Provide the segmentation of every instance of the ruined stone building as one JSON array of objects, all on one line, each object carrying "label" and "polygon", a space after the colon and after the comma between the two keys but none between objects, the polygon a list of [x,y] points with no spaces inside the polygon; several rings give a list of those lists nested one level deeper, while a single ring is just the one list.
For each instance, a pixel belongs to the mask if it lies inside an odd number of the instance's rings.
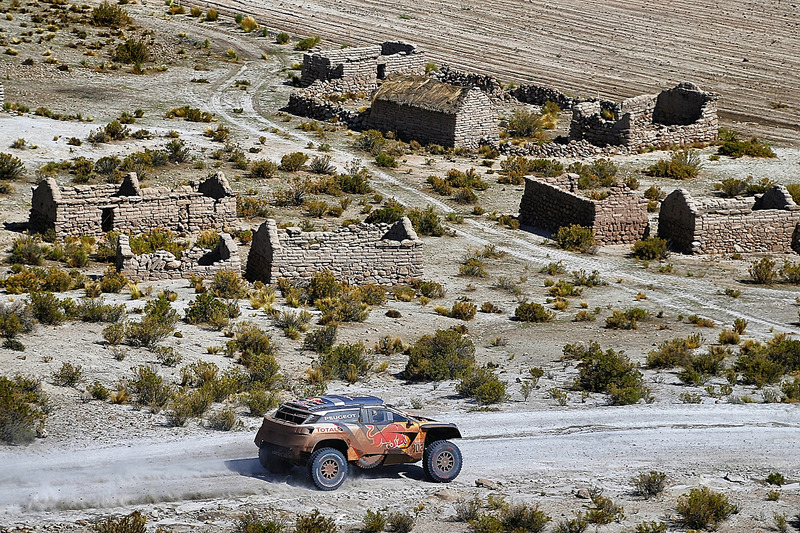
[{"label": "ruined stone building", "polygon": [[483,142],[497,143],[499,137],[497,113],[489,97],[477,88],[462,87],[443,83],[430,78],[415,76],[395,76],[386,80],[373,95],[372,106],[367,121],[368,127],[385,131],[392,131],[405,140],[415,140],[423,144],[434,143],[446,146],[477,148]]},{"label": "ruined stone building", "polygon": [[119,235],[116,259],[116,270],[131,280],[137,282],[142,282],[178,279],[187,279],[193,276],[200,276],[204,278],[211,278],[221,270],[230,270],[241,274],[242,264],[238,252],[238,248],[232,237],[223,231],[220,235],[220,243],[212,250],[195,246],[181,254],[180,258],[165,250],[159,250],[151,254],[136,255],[131,251],[128,235]]},{"label": "ruined stone building", "polygon": [[392,225],[384,224],[358,224],[327,232],[304,232],[297,228],[278,228],[275,221],[271,219],[264,222],[254,234],[246,269],[247,280],[274,284],[280,277],[291,280],[308,279],[317,271],[330,270],[339,279],[355,285],[371,283],[391,286],[423,275],[422,242],[416,234],[408,217],[404,218]]},{"label": "ruined stone building", "polygon": [[333,50],[313,50],[304,54],[301,75],[301,85],[306,88],[316,81],[333,82],[340,91],[362,92],[371,92],[377,85],[377,80],[381,80],[393,74],[425,74],[425,56],[414,45],[398,41],[362,47],[349,47]]},{"label": "ruined stone building", "polygon": [[57,238],[73,235],[86,235],[99,237],[109,231],[124,233],[140,233],[159,228],[177,232],[195,233],[207,229],[222,230],[227,227],[233,227],[236,222],[236,197],[223,174],[219,172],[204,181],[171,189],[164,187],[141,187],[135,173],[127,174],[120,185],[108,184],[81,186],[59,187],[53,178],[46,179],[33,189],[32,205],[29,217],[29,231],[43,233],[53,229]]},{"label": "ruined stone building", "polygon": [[578,194],[578,174],[564,174],[555,178],[525,178],[525,189],[520,203],[519,222],[554,233],[561,227],[575,225],[588,227],[593,230],[597,243],[602,245],[617,244],[631,244],[649,235],[649,224],[647,212],[647,201],[623,185],[611,187],[608,196],[601,200],[593,200]]},{"label": "ruined stone building", "polygon": [[783,185],[775,185],[760,197],[729,198],[710,198],[694,199],[685,189],[677,189],[668,195],[661,204],[658,226],[658,236],[667,240],[672,248],[682,252],[695,254],[768,253],[798,251],[796,228],[800,219],[800,209]]},{"label": "ruined stone building", "polygon": [[718,129],[717,106],[717,95],[700,90],[695,84],[685,82],[657,94],[636,96],[618,103],[603,101],[584,102],[573,106],[573,116],[570,128],[570,139],[585,140],[597,146],[622,145],[632,148],[648,146],[667,146],[697,142],[710,142],[716,140]]}]

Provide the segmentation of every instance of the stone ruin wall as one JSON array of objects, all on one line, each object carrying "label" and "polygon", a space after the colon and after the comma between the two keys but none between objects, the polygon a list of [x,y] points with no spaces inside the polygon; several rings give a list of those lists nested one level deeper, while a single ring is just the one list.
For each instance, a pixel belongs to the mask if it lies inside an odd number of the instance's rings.
[{"label": "stone ruin wall", "polygon": [[238,248],[233,238],[228,233],[220,233],[220,243],[212,250],[196,246],[182,253],[180,259],[176,258],[171,252],[160,250],[150,254],[136,255],[131,251],[128,235],[120,235],[118,243],[116,259],[116,270],[131,280],[137,282],[144,282],[183,279],[187,279],[193,276],[200,276],[207,279],[212,277],[221,270],[231,270],[241,275],[242,263],[238,253]]},{"label": "stone ruin wall", "polygon": [[332,119],[345,124],[350,128],[355,129],[366,127],[369,110],[362,112],[346,107],[337,101],[343,94],[338,85],[332,82],[324,82],[318,80],[305,89],[291,93],[287,104],[282,110],[297,116],[301,116],[322,121],[328,121]]},{"label": "stone ruin wall", "polygon": [[165,187],[141,188],[135,173],[128,173],[120,185],[109,184],[66,187],[59,187],[54,179],[47,179],[33,190],[32,205],[29,218],[29,227],[31,231],[43,233],[53,228],[57,237],[85,235],[100,237],[111,230],[123,233],[140,233],[159,228],[177,232],[196,233],[206,229],[222,229],[236,225],[236,198],[223,174],[219,173],[202,182],[170,189]]},{"label": "stone ruin wall", "polygon": [[441,82],[462,87],[477,88],[490,97],[502,100],[507,99],[508,95],[496,77],[490,75],[486,75],[458,70],[447,65],[441,65],[437,70],[430,73],[431,77]]},{"label": "stone ruin wall", "polygon": [[499,141],[498,120],[497,111],[489,98],[478,89],[472,88],[467,95],[455,118],[455,124],[453,145],[457,147],[464,147],[477,150],[481,144],[496,145]]},{"label": "stone ruin wall", "polygon": [[783,185],[775,185],[761,197],[724,199],[720,198],[694,199],[685,189],[676,189],[662,202],[659,217],[658,236],[669,241],[671,247],[679,251],[695,254],[764,253],[800,252],[798,243],[797,226],[800,221],[800,209]]},{"label": "stone ruin wall", "polygon": [[647,212],[647,201],[624,186],[611,187],[609,196],[602,200],[592,200],[578,194],[577,184],[578,174],[564,174],[556,178],[525,178],[525,190],[520,204],[519,219],[521,223],[554,233],[561,227],[575,224],[592,228],[594,232],[597,243],[601,245],[620,244],[631,244],[649,235],[649,224]]},{"label": "stone ruin wall", "polygon": [[295,280],[309,279],[314,273],[328,269],[339,279],[354,285],[373,283],[381,285],[393,285],[423,276],[422,241],[418,238],[408,218],[404,218],[395,224],[357,224],[329,232],[303,232],[298,228],[278,228],[275,221],[270,219],[263,223],[254,234],[246,269],[247,280],[274,284],[280,278]]},{"label": "stone ruin wall", "polygon": [[[681,83],[675,87],[653,95],[642,95],[624,100],[618,104],[602,101],[582,102],[573,108],[573,116],[570,128],[570,139],[585,140],[597,146],[623,145],[634,149],[647,146],[667,146],[716,141],[718,131],[717,98],[715,94],[702,91],[692,83]],[[613,114],[613,119],[602,118],[603,108]]]},{"label": "stone ruin wall", "polygon": [[382,100],[374,100],[367,121],[367,128],[385,131],[394,131],[398,137],[407,141],[415,140],[423,144],[435,143],[445,146],[455,146],[456,115],[447,114]]}]

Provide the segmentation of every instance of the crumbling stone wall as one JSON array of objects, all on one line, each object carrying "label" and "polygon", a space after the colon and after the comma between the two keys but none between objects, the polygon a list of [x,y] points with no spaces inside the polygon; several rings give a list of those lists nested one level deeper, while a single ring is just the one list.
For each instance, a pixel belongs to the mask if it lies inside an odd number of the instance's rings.
[{"label": "crumbling stone wall", "polygon": [[717,107],[717,95],[700,90],[695,84],[685,82],[655,95],[643,95],[624,100],[618,104],[602,101],[583,102],[573,107],[573,116],[570,128],[570,139],[586,140],[598,146],[613,145],[623,145],[633,148],[648,146],[666,146],[699,142],[710,142],[716,140],[718,128]]},{"label": "crumbling stone wall", "polygon": [[150,254],[134,255],[130,247],[128,235],[120,235],[118,242],[116,258],[116,269],[132,281],[141,282],[180,279],[187,279],[194,275],[210,278],[221,270],[231,270],[241,274],[242,264],[238,252],[238,248],[233,238],[228,233],[220,233],[220,243],[212,250],[196,246],[182,253],[179,260],[169,251],[161,250]]},{"label": "crumbling stone wall", "polygon": [[282,110],[298,116],[308,117],[316,120],[327,121],[335,118],[337,122],[343,123],[353,129],[359,129],[365,127],[369,111],[362,111],[347,107],[339,102],[343,94],[338,85],[332,82],[325,82],[317,80],[310,86],[303,90],[295,91],[290,94],[288,103]]},{"label": "crumbling stone wall", "polygon": [[672,248],[678,251],[695,254],[716,254],[760,252],[765,253],[800,251],[796,226],[800,220],[800,209],[784,186],[776,185],[758,198],[712,198],[694,199],[685,189],[677,189],[668,195],[661,205],[658,227],[658,236],[668,240]]},{"label": "crumbling stone wall", "polygon": [[371,225],[362,223],[327,232],[303,232],[298,228],[278,228],[275,221],[270,219],[263,223],[254,234],[246,269],[247,280],[274,284],[280,277],[292,280],[309,279],[316,271],[331,270],[337,278],[356,285],[370,283],[394,285],[423,275],[422,242],[416,234],[408,217],[392,225],[384,224]]},{"label": "crumbling stone wall", "polygon": [[503,99],[507,99],[508,96],[495,76],[462,71],[451,67],[447,65],[441,65],[437,70],[430,73],[430,76],[441,82],[462,87],[477,88],[492,98]]},{"label": "crumbling stone wall", "polygon": [[526,177],[524,193],[520,203],[519,218],[521,223],[554,233],[561,227],[575,224],[592,228],[597,242],[602,245],[615,244],[631,244],[649,235],[649,223],[647,213],[647,201],[623,185],[610,188],[609,196],[601,200],[592,200],[578,194],[577,184],[579,176],[575,174],[564,174],[555,178],[538,178]]},{"label": "crumbling stone wall", "polygon": [[556,103],[561,110],[568,110],[572,109],[578,104],[587,100],[575,97],[571,97],[554,88],[533,84],[524,84],[514,89],[508,90],[509,94],[521,102],[536,105],[542,105],[549,101]]},{"label": "crumbling stone wall", "polygon": [[382,79],[392,74],[420,74],[425,72],[425,56],[412,44],[396,41],[361,47],[351,47],[335,50],[314,50],[304,54],[301,75],[301,85],[306,88],[317,80],[335,82],[340,92],[369,92],[375,89],[378,79]]},{"label": "crumbling stone wall", "polygon": [[33,189],[32,202],[29,218],[29,227],[31,231],[43,233],[52,229],[58,238],[74,235],[87,235],[99,237],[111,230],[123,233],[140,233],[159,228],[177,232],[195,233],[207,229],[221,230],[236,225],[236,197],[223,174],[219,172],[205,181],[171,189],[164,187],[142,188],[135,173],[130,173],[125,176],[121,185],[110,184],[68,187],[59,187],[54,179],[49,178]]}]

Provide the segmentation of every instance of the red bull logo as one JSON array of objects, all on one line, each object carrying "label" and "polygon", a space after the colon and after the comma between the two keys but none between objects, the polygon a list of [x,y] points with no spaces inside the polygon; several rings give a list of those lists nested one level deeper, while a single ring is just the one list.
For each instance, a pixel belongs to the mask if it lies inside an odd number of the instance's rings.
[{"label": "red bull logo", "polygon": [[411,444],[411,440],[405,432],[406,428],[404,424],[398,423],[393,423],[382,428],[378,428],[372,425],[367,425],[367,436],[375,447],[383,447],[389,449],[405,449]]}]

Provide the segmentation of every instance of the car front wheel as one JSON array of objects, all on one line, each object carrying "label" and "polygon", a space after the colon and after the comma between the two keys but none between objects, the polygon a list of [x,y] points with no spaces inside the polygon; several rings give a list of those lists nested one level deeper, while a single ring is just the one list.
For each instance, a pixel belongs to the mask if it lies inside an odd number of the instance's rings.
[{"label": "car front wheel", "polygon": [[451,481],[457,477],[460,472],[462,465],[462,458],[461,453],[458,447],[450,441],[442,440],[433,443],[425,448],[423,456],[423,466],[426,474],[432,481],[440,483],[446,483]]},{"label": "car front wheel", "polygon": [[329,491],[334,490],[340,487],[346,478],[348,470],[348,464],[344,455],[339,451],[333,448],[321,448],[312,453],[308,463],[309,476],[316,487],[322,490]]}]

